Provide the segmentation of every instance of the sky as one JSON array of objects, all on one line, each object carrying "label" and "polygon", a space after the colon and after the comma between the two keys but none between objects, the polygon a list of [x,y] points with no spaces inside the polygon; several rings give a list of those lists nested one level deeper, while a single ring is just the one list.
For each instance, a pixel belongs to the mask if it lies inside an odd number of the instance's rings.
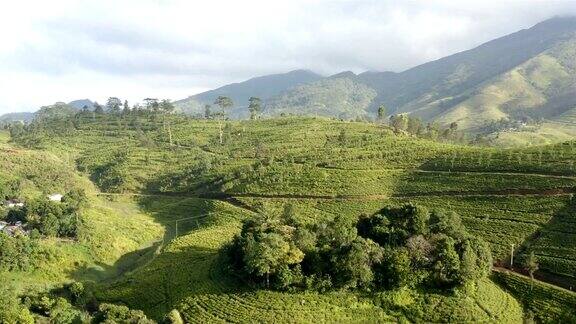
[{"label": "sky", "polygon": [[427,0],[416,1],[388,0],[273,0],[211,1],[161,0],[22,0],[16,1],[0,0],[0,112],[32,111],[54,102],[88,98],[104,104],[107,97],[116,96],[134,103],[148,97],[179,99],[233,82],[237,82],[261,75],[307,69],[326,75],[347,71],[399,71],[473,47],[490,40],[533,25],[555,15],[576,15],[576,0],[541,1],[537,0],[514,1],[510,0],[453,1]]}]

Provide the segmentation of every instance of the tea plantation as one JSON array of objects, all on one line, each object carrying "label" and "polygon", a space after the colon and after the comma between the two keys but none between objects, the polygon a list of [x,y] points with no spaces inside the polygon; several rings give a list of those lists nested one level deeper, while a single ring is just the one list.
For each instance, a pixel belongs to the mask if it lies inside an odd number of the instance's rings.
[{"label": "tea plantation", "polygon": [[[33,127],[12,137],[13,142],[5,149],[58,158],[62,166],[90,193],[92,206],[84,217],[85,232],[78,243],[67,243],[61,250],[70,252],[63,258],[87,260],[56,277],[62,279],[99,282],[96,294],[99,300],[127,304],[158,320],[175,308],[187,322],[326,322],[407,321],[500,322],[518,323],[528,315],[545,322],[569,316],[569,302],[550,314],[547,300],[550,287],[537,281],[538,293],[530,293],[521,286],[531,283],[498,274],[496,279],[484,279],[465,292],[449,293],[413,290],[379,291],[282,292],[259,289],[229,274],[218,250],[239,232],[242,220],[258,212],[280,213],[286,204],[292,204],[302,222],[316,225],[342,215],[354,220],[362,214],[371,214],[383,207],[411,202],[431,209],[444,209],[459,213],[468,231],[489,243],[496,265],[508,266],[512,252],[516,270],[522,270],[524,260],[533,251],[540,265],[536,278],[551,277],[566,288],[576,281],[576,219],[572,196],[576,189],[576,142],[522,149],[481,148],[435,141],[393,131],[384,125],[315,118],[288,117],[250,121],[227,121],[223,127],[223,144],[219,144],[219,122],[212,120],[194,120],[179,116],[80,116],[68,122],[48,127]],[[56,177],[48,189],[71,186]],[[38,180],[33,191],[45,191],[46,184]],[[560,290],[566,300],[573,300],[574,292]],[[90,257],[79,258],[76,249]],[[92,265],[98,259],[99,268]]]}]

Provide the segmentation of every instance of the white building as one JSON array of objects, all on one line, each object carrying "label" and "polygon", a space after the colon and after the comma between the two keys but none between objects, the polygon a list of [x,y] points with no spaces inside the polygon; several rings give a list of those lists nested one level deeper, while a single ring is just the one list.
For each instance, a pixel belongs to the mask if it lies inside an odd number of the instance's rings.
[{"label": "white building", "polygon": [[48,198],[51,201],[57,202],[61,202],[61,201],[63,197],[63,195],[61,194],[51,194],[53,195],[49,195]]}]

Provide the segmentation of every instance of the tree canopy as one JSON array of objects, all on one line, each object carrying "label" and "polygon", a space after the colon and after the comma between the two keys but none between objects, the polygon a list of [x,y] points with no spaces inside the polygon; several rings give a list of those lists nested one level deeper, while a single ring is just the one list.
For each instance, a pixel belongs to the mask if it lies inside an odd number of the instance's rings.
[{"label": "tree canopy", "polygon": [[278,289],[315,289],[322,290],[333,288],[389,289],[407,286],[413,287],[423,285],[441,288],[451,288],[478,280],[488,274],[492,263],[491,253],[485,242],[467,233],[458,215],[452,212],[435,211],[430,212],[424,208],[409,204],[398,208],[387,207],[370,216],[363,215],[356,221],[338,217],[329,222],[312,225],[298,224],[293,210],[288,207],[281,216],[262,215],[244,222],[242,231],[226,249],[232,269],[252,282]]}]

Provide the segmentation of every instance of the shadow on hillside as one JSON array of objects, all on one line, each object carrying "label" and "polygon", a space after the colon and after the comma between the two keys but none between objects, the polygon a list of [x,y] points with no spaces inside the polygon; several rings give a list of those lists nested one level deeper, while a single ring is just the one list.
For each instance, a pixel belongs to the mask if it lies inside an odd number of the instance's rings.
[{"label": "shadow on hillside", "polygon": [[114,264],[110,265],[100,262],[96,262],[95,264],[85,265],[82,266],[69,273],[70,277],[77,281],[86,282],[108,282],[113,281],[133,271],[146,264],[150,261],[161,247],[161,241],[158,241],[148,247],[130,252],[121,256]]},{"label": "shadow on hillside", "polygon": [[[523,265],[530,252],[534,250],[538,259],[538,248],[532,249],[541,240],[543,245],[547,247],[549,243],[555,243],[557,247],[568,248],[576,251],[576,245],[574,241],[565,236],[572,235],[576,236],[576,199],[572,198],[567,201],[566,205],[555,213],[548,223],[544,225],[529,237],[514,251],[515,261],[513,270],[523,274],[528,275],[527,271]],[[539,280],[547,282],[571,290],[576,290],[576,260],[572,259],[564,260],[564,264],[558,260],[559,272],[550,270],[551,265],[541,261],[539,265],[540,269],[534,273],[534,277]],[[509,264],[509,258],[506,263]]]},{"label": "shadow on hillside", "polygon": [[85,283],[96,283],[96,293],[98,301],[124,304],[135,309],[142,309],[152,318],[159,319],[172,309],[185,297],[202,294],[245,291],[241,282],[222,274],[224,268],[219,261],[218,250],[195,245],[197,243],[168,245],[176,236],[176,219],[191,218],[178,224],[178,238],[197,229],[207,227],[223,221],[220,216],[225,211],[218,205],[219,201],[196,198],[172,196],[151,196],[136,196],[136,202],[142,211],[150,215],[165,228],[163,239],[148,247],[125,254],[112,265],[100,263],[82,266],[68,274],[75,280]]},{"label": "shadow on hillside", "polygon": [[162,225],[165,229],[163,240],[164,244],[166,244],[177,236],[186,234],[193,230],[201,228],[210,224],[214,221],[214,217],[218,211],[214,201],[200,198],[156,195],[138,197],[136,201],[141,210],[153,217],[155,221]]},{"label": "shadow on hillside", "polygon": [[[132,251],[123,255],[111,265],[100,262],[94,264],[82,265],[67,274],[72,278],[78,281],[111,282],[145,265],[169,243],[176,235],[180,236],[213,223],[217,211],[213,201],[198,198],[159,196],[140,196],[135,198],[135,202],[142,211],[150,216],[165,229],[163,237],[138,250]],[[179,221],[176,227],[176,220],[185,219],[184,221]]]}]

